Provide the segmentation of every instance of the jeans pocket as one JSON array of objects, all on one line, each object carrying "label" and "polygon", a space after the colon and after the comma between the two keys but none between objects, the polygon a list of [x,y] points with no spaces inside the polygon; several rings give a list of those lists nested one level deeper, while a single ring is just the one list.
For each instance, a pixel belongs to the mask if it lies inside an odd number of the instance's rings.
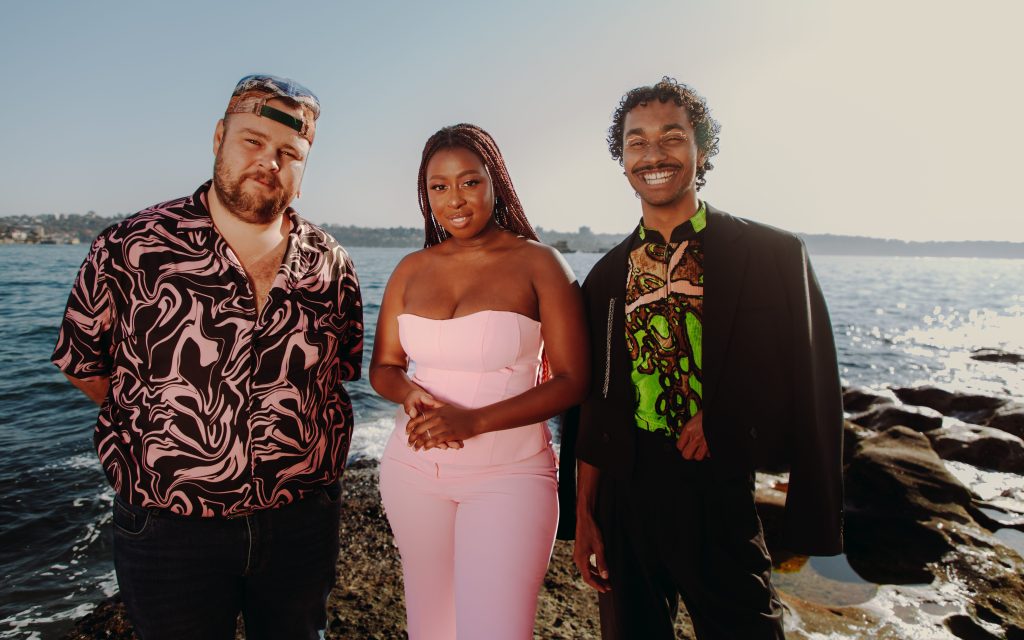
[{"label": "jeans pocket", "polygon": [[114,501],[113,518],[113,523],[116,533],[133,538],[141,537],[147,530],[151,515],[150,510],[135,507],[124,501],[121,497],[117,496]]}]

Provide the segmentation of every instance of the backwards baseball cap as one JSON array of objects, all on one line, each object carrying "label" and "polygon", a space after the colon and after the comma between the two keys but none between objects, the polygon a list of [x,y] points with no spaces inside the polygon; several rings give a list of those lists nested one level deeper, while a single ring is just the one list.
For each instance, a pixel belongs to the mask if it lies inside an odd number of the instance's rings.
[{"label": "backwards baseball cap", "polygon": [[[225,115],[236,113],[250,113],[269,118],[293,129],[312,144],[315,129],[315,122],[321,112],[318,99],[311,91],[295,81],[285,78],[264,74],[254,74],[243,77],[237,84],[231,96]],[[303,114],[300,118],[265,104],[276,98],[282,98],[296,102]]]}]

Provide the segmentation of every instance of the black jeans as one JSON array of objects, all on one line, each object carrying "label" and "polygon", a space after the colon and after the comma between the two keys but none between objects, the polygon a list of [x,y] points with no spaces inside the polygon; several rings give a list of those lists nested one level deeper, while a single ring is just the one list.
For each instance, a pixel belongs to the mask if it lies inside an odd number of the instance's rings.
[{"label": "black jeans", "polygon": [[699,462],[683,460],[673,440],[662,435],[638,432],[635,471],[628,481],[602,476],[598,499],[598,520],[604,541],[612,590],[600,596],[602,632],[604,640],[621,639],[655,640],[675,638],[673,623],[681,595],[699,640],[782,640],[782,606],[770,582],[771,565],[754,503],[753,474],[722,469],[711,459]]},{"label": "black jeans", "polygon": [[174,516],[165,512],[131,506],[117,496],[114,506],[114,560],[120,591],[136,633],[144,640],[233,639],[238,613],[243,613],[247,639],[320,639],[326,626],[326,599],[334,585],[339,544],[340,486],[336,484],[287,506],[237,518],[206,518]]}]

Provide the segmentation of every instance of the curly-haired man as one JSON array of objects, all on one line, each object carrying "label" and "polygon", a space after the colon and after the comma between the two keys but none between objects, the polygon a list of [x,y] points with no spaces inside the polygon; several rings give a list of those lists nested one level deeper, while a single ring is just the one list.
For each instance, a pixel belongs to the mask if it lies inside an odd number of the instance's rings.
[{"label": "curly-haired man", "polygon": [[718,148],[720,128],[701,95],[668,77],[655,85],[635,88],[623,97],[608,134],[609,149],[640,200],[642,218],[633,233],[594,265],[583,287],[592,339],[592,360],[596,365],[589,398],[565,422],[562,445],[563,469],[572,469],[574,453],[578,460],[578,496],[572,501],[572,473],[563,473],[564,504],[577,506],[563,515],[563,531],[576,537],[575,560],[586,582],[599,592],[603,638],[672,638],[678,599],[682,596],[698,639],[783,639],[781,602],[771,584],[771,563],[754,503],[753,470],[763,463],[791,465],[784,528],[788,549],[805,554],[837,554],[842,549],[842,411],[835,349],[827,310],[802,242],[792,234],[722,212],[697,198]]}]

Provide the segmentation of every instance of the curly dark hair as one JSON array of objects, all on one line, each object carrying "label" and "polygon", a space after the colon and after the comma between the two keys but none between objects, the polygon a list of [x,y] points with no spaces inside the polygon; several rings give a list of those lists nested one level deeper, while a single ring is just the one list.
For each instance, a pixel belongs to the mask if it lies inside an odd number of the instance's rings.
[{"label": "curly dark hair", "polygon": [[425,239],[424,248],[438,244],[447,238],[447,232],[435,221],[429,203],[426,179],[427,164],[438,150],[461,147],[470,150],[480,158],[491,178],[495,194],[494,218],[500,227],[532,240],[539,241],[537,234],[526,217],[521,203],[514,188],[502,155],[493,138],[484,129],[472,124],[462,123],[441,128],[429,138],[424,147],[418,174],[419,205],[424,219]]},{"label": "curly dark hair", "polygon": [[696,187],[698,191],[706,184],[705,173],[713,169],[710,159],[718,153],[721,124],[712,117],[706,99],[689,86],[678,82],[669,76],[665,76],[654,86],[644,86],[633,89],[623,96],[618,107],[614,113],[607,137],[608,148],[611,156],[622,165],[623,160],[624,122],[627,114],[638,105],[646,105],[654,100],[664,103],[671,99],[676,105],[685,107],[690,118],[690,123],[696,133],[698,149],[704,154],[704,162],[696,168]]}]

